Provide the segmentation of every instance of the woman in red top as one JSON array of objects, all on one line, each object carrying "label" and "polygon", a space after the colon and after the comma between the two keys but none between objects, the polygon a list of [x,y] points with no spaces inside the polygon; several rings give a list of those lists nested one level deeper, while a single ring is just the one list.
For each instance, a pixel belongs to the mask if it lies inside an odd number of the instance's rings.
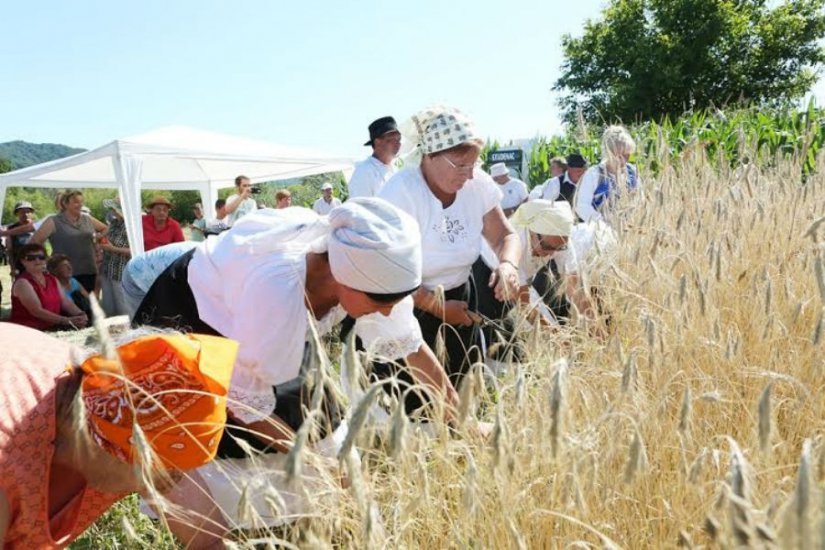
[{"label": "woman in red top", "polygon": [[61,290],[57,279],[46,271],[46,252],[41,244],[28,243],[19,249],[17,258],[24,269],[12,287],[12,303],[11,322],[40,330],[49,330],[72,327],[77,328],[84,327],[89,323],[85,313],[72,302]]}]

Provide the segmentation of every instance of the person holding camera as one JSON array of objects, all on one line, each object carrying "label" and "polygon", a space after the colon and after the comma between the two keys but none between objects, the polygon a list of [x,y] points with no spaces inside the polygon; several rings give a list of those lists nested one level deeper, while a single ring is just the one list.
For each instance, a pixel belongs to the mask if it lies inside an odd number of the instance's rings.
[{"label": "person holding camera", "polygon": [[250,196],[253,194],[260,193],[259,189],[253,188],[249,178],[240,174],[235,180],[236,193],[230,196],[226,201],[226,213],[228,216],[228,225],[231,227],[237,220],[258,209],[256,200]]}]

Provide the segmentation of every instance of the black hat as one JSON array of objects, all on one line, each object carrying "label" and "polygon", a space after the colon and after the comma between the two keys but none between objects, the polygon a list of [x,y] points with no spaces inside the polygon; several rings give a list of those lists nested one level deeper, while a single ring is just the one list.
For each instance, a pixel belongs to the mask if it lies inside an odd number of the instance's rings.
[{"label": "black hat", "polygon": [[369,146],[373,145],[373,140],[386,134],[391,132],[398,131],[397,124],[394,118],[390,116],[382,117],[372,122],[368,127],[370,138],[370,140],[363,144],[365,146]]},{"label": "black hat", "polygon": [[583,168],[587,166],[587,162],[585,158],[581,154],[577,153],[574,153],[567,155],[566,160],[567,167],[578,168]]}]

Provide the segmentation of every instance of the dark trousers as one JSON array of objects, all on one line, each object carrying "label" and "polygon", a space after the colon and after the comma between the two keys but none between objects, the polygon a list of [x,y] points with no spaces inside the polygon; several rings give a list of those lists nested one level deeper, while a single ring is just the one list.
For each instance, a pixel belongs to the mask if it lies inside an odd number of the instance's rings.
[{"label": "dark trousers", "polygon": [[97,276],[96,274],[83,274],[81,275],[75,275],[73,276],[88,293],[94,293]]},{"label": "dark trousers", "polygon": [[[199,317],[196,302],[188,281],[188,266],[195,252],[191,250],[176,260],[157,278],[139,306],[133,321],[134,325],[147,325],[193,333],[223,336]],[[299,376],[293,380],[272,388],[276,398],[276,406],[272,412],[282,420],[295,432],[300,428],[304,419],[304,409],[310,407],[311,391],[307,384],[303,367]],[[254,436],[228,416],[226,425],[217,453],[218,458],[243,458],[247,456],[237,439],[242,439],[253,449],[264,453],[279,452],[268,443]],[[332,393],[327,389],[322,404],[325,421],[320,423],[318,437],[323,438],[337,427],[342,417],[341,408]]]}]

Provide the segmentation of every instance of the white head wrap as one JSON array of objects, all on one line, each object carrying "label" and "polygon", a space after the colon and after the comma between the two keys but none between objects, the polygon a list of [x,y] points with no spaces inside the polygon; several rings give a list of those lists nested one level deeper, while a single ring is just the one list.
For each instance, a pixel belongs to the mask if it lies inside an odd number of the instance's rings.
[{"label": "white head wrap", "polygon": [[522,204],[513,215],[510,220],[513,224],[524,227],[537,234],[553,236],[570,236],[575,221],[571,206],[567,201],[551,201],[543,199],[538,199]]},{"label": "white head wrap", "polygon": [[478,136],[474,123],[469,116],[457,109],[439,105],[422,110],[403,123],[399,127],[403,137],[402,148],[400,155],[404,160],[405,165],[418,165],[425,154],[435,153],[470,142],[483,143],[483,139]]},{"label": "white head wrap", "polygon": [[330,231],[328,249],[331,271],[337,281],[353,289],[368,293],[391,294],[412,290],[421,284],[422,274],[421,238],[417,222],[409,215],[382,199],[361,197],[349,200],[341,206],[333,209],[328,216]]}]

